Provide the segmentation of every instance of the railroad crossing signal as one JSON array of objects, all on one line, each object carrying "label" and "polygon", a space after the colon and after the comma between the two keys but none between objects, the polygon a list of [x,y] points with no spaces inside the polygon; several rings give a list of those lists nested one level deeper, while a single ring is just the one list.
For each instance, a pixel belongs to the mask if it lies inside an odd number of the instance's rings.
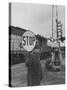
[{"label": "railroad crossing signal", "polygon": [[57,28],[57,39],[60,39],[62,36],[62,26],[61,21],[56,20]]}]

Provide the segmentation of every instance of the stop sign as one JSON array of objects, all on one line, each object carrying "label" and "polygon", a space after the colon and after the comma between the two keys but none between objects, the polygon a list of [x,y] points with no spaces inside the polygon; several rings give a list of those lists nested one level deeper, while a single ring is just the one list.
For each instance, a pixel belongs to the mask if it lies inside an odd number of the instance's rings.
[{"label": "stop sign", "polygon": [[23,48],[27,51],[32,51],[34,48],[36,44],[36,38],[33,32],[29,31],[26,31],[22,36],[22,44]]}]

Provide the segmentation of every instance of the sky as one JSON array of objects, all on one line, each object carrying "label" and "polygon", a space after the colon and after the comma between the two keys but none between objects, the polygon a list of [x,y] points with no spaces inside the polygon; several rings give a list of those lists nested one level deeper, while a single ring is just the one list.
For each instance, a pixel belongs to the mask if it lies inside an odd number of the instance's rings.
[{"label": "sky", "polygon": [[[24,3],[15,3],[13,2],[11,6],[11,25],[14,26],[29,30],[33,31],[35,34],[40,34],[45,37],[50,38],[52,35],[52,5],[38,4]],[[65,7],[63,6],[57,6],[58,15],[58,19],[61,20],[61,21],[63,25],[62,30],[63,28],[63,37],[65,34]],[[55,21],[56,17],[56,6],[54,6],[53,11],[53,35],[55,39],[56,37],[56,25]]]}]

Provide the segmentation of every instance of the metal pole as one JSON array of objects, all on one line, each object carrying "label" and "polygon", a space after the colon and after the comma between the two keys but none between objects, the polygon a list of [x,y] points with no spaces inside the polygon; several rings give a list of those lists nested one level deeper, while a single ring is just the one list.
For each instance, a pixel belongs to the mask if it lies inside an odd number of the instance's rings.
[{"label": "metal pole", "polygon": [[[57,19],[56,25],[58,21],[58,16],[57,5],[56,6],[56,21]],[[57,37],[57,41],[59,45],[60,48],[60,43],[58,39],[58,35]],[[56,27],[56,32],[57,30],[57,25]]]},{"label": "metal pole", "polygon": [[54,10],[54,5],[52,5],[52,39],[53,37],[53,19],[54,13],[53,8]]},{"label": "metal pole", "polygon": [[[57,36],[57,41],[59,45],[58,44],[59,48],[59,52],[60,62],[62,65],[62,55],[61,51],[60,44],[58,37]],[[58,22],[58,16],[57,5],[56,8],[56,19]],[[57,30],[57,29],[56,28],[56,30]]]},{"label": "metal pole", "polygon": [[56,18],[58,21],[58,16],[57,5],[56,6]]}]

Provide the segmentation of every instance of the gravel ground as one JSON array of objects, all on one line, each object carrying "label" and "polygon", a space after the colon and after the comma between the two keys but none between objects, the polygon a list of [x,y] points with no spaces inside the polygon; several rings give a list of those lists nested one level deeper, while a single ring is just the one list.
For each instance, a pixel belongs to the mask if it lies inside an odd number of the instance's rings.
[{"label": "gravel ground", "polygon": [[[20,63],[22,64],[17,64],[12,66],[11,69],[11,83],[13,87],[18,87],[27,86],[27,68],[26,68],[24,63]],[[41,64],[43,74],[43,78],[41,82],[41,85],[52,85],[61,84],[65,84],[65,74],[64,70],[63,70],[59,72],[54,72],[46,71],[45,66],[45,61],[43,60],[42,59]]]}]

